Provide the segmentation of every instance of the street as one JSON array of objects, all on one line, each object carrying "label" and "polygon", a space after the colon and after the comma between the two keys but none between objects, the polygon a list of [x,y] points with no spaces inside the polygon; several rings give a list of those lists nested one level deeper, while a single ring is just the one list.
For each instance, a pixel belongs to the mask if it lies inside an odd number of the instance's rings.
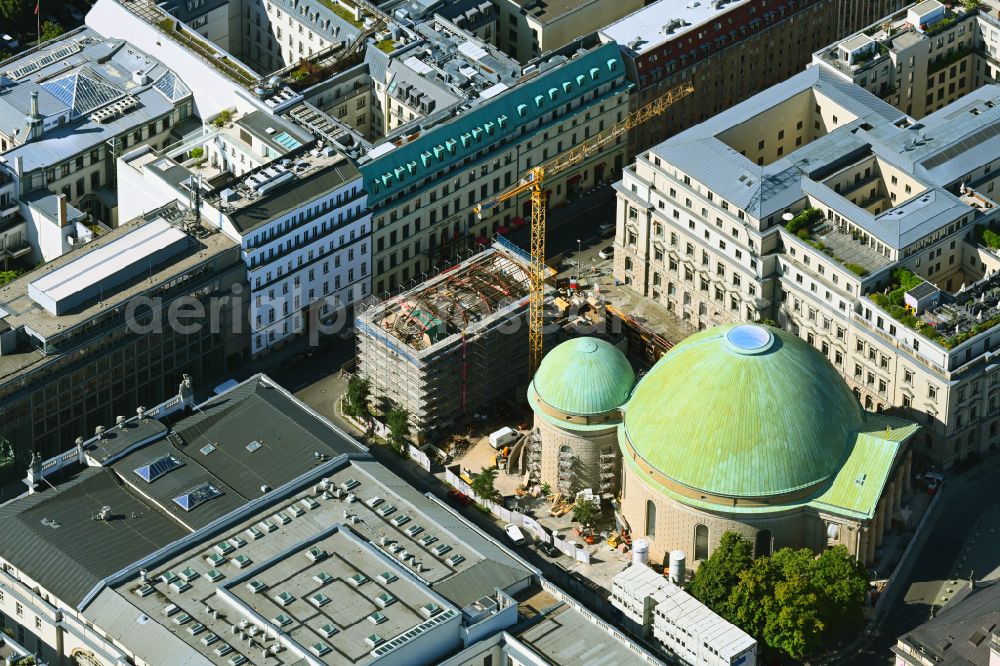
[{"label": "street", "polygon": [[[890,650],[898,637],[929,619],[931,607],[928,602],[939,597],[943,582],[957,579],[959,585],[966,584],[959,560],[967,540],[975,537],[974,530],[980,518],[989,511],[997,511],[1000,507],[995,488],[1000,472],[1000,468],[994,460],[966,473],[961,477],[951,478],[946,483],[943,509],[936,524],[926,526],[934,534],[917,555],[908,583],[904,588],[908,590],[886,614],[886,618],[877,629],[878,633],[863,651],[851,659],[851,663],[862,665],[882,665],[894,662]],[[992,547],[993,567],[1000,565],[1000,549]],[[976,575],[982,576],[988,573],[985,569]]]}]

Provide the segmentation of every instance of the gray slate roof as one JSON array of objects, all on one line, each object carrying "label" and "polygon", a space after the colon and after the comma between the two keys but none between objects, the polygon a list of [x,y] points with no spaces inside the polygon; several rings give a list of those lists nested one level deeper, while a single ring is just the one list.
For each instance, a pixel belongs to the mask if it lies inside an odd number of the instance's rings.
[{"label": "gray slate roof", "polygon": [[301,177],[297,177],[285,184],[277,186],[255,201],[228,214],[234,225],[240,233],[244,233],[297,208],[309,201],[331,191],[356,178],[358,174],[357,168],[350,162],[342,162],[336,166],[313,171]]},{"label": "gray slate roof", "polygon": [[[103,123],[91,121],[87,115],[73,116],[67,123],[48,128],[41,138],[19,146],[4,154],[4,158],[12,165],[20,155],[26,172],[54,165],[94,147],[104,145],[105,141],[162,116],[192,93],[164,64],[125,41],[108,39],[89,28],[83,28],[46,44],[41,48],[5,62],[0,67],[0,74],[8,74],[27,64],[44,59],[46,65],[5,87],[0,97],[0,128],[7,134],[19,129],[17,141],[21,141],[27,126],[26,117],[30,110],[31,92],[38,91],[40,113],[49,118],[69,113],[71,106],[66,102],[75,102],[78,108],[90,108],[95,102],[82,98],[99,96],[98,89],[106,92],[113,89],[138,99],[138,107]],[[64,85],[63,100],[52,93],[61,89],[54,82],[76,76],[86,80],[81,84]],[[132,74],[137,71],[145,73],[150,82],[141,85],[132,80]],[[169,86],[157,86],[165,76],[173,77]]]},{"label": "gray slate roof", "polygon": [[995,582],[987,584],[980,583],[974,590],[964,585],[946,606],[933,618],[912,631],[900,637],[899,641],[907,643],[918,649],[923,648],[927,656],[941,666],[987,665],[990,661],[990,632],[1000,630],[1000,585]]},{"label": "gray slate roof", "polygon": [[[892,248],[902,249],[973,210],[947,190],[966,174],[1000,156],[1000,85],[988,85],[915,123],[905,115],[862,88],[846,82],[824,68],[815,66],[677,135],[652,149],[652,153],[678,168],[726,200],[759,219],[779,213],[801,201],[807,195],[821,201]],[[757,165],[716,137],[773,107],[811,89],[813,94],[829,98],[856,118],[765,166]],[[835,171],[873,154],[912,175],[928,189],[876,215],[855,205],[820,182]]]},{"label": "gray slate roof", "polygon": [[[103,468],[84,468],[69,480],[52,479],[58,489],[48,487],[34,494],[25,496],[0,507],[0,532],[3,536],[2,552],[4,559],[63,601],[75,606],[105,577],[187,534],[186,530],[139,497],[119,484],[113,471]],[[93,520],[103,506],[111,506],[113,519],[106,522]],[[59,527],[51,527],[53,520]]]}]

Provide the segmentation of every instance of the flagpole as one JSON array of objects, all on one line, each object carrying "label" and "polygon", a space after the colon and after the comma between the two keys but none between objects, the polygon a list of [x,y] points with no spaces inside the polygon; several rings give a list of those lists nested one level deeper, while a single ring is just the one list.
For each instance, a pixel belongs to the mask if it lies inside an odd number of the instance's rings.
[{"label": "flagpole", "polygon": [[40,0],[36,0],[36,5],[35,12],[36,16],[37,36],[37,44],[41,44],[40,33]]}]

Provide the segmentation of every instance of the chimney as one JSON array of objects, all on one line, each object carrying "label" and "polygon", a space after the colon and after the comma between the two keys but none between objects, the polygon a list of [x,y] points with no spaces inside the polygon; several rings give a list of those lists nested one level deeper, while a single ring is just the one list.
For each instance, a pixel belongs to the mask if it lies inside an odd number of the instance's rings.
[{"label": "chimney", "polygon": [[57,195],[58,205],[58,223],[60,228],[65,228],[68,224],[68,220],[66,204],[66,195],[61,193]]},{"label": "chimney", "polygon": [[19,180],[23,175],[23,156],[19,155],[15,159],[15,172]]},{"label": "chimney", "polygon": [[36,90],[31,92],[31,101],[30,112],[28,120],[29,124],[29,139],[35,139],[41,138],[43,131],[43,120],[39,112],[38,101],[38,92]]}]

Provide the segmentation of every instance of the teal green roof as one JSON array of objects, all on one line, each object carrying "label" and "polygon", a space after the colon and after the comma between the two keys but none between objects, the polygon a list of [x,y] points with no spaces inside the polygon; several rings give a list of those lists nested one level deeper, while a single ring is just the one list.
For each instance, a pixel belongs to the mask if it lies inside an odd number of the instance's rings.
[{"label": "teal green roof", "polygon": [[731,325],[718,327],[692,335],[665,355],[637,386],[625,408],[624,435],[639,455],[670,480],[707,494],[751,498],[786,494],[832,479],[851,454],[857,433],[865,429],[865,412],[836,370],[823,356],[799,338],[778,329],[755,325]]},{"label": "teal green roof", "polygon": [[582,100],[598,87],[617,80],[622,85],[631,85],[624,79],[625,67],[617,44],[609,43],[595,48],[514,87],[422,133],[418,137],[359,167],[368,195],[368,203],[371,207],[386,198],[421,183],[427,178],[478,153],[511,137],[519,135],[523,126],[576,100]]},{"label": "teal green roof", "polygon": [[622,352],[608,342],[596,338],[582,337],[566,341],[551,350],[543,359],[532,381],[532,388],[545,403],[560,411],[576,415],[600,414],[621,407],[627,400],[635,381],[634,371]]},{"label": "teal green roof", "polygon": [[853,515],[862,518],[872,518],[892,468],[893,462],[901,445],[919,430],[919,426],[911,422],[879,414],[868,413],[866,425],[858,435],[851,453],[832,483],[812,503],[815,507]]}]

